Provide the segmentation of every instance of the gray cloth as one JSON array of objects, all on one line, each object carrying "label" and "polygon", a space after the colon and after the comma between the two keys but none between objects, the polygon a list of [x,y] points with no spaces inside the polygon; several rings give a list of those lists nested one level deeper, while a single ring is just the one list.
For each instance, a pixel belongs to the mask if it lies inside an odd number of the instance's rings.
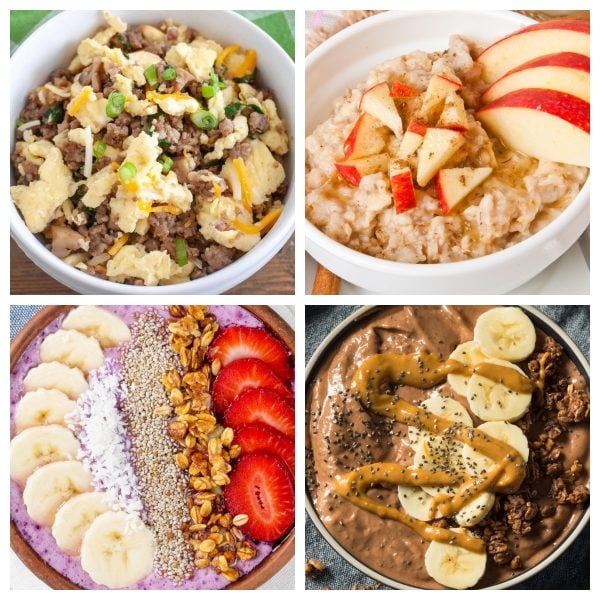
[{"label": "gray cloth", "polygon": [[[553,562],[552,566],[511,589],[590,589],[590,534],[588,525],[564,554]],[[322,561],[328,568],[316,579],[306,578],[306,589],[350,589],[354,586],[380,587],[375,582],[350,565],[331,548],[314,526],[308,515],[306,515],[305,536],[306,559],[315,558]],[[306,306],[306,362],[312,356],[321,342],[334,327],[358,308],[358,306]],[[563,328],[589,361],[589,306],[535,306]],[[382,585],[381,589],[389,589]]]},{"label": "gray cloth", "polygon": [[40,305],[10,305],[10,337],[11,342],[17,334],[32,317],[45,306]]}]

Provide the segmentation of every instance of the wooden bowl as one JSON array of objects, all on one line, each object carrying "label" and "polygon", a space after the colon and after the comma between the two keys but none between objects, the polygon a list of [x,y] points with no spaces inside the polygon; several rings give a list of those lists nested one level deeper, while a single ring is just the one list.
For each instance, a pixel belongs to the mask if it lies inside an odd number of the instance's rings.
[{"label": "wooden bowl", "polygon": [[[48,586],[54,589],[76,590],[82,588],[49,566],[35,551],[22,536],[11,518],[10,527],[10,543],[12,549],[31,572]],[[226,589],[256,589],[270,579],[286,565],[294,557],[295,541],[295,531],[293,529],[255,569],[235,582],[228,585]],[[64,306],[47,306],[31,318],[15,337],[11,344],[11,355],[10,368],[12,373],[19,358],[39,333],[43,329],[61,315],[74,307]],[[281,340],[291,352],[294,358],[294,331],[277,313],[267,306],[242,306],[249,312],[261,320],[268,330]]]}]

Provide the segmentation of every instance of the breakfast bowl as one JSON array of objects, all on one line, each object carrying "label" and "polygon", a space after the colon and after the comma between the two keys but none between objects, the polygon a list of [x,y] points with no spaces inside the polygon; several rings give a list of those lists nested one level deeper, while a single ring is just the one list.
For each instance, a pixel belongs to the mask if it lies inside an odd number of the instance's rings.
[{"label": "breakfast bowl", "polygon": [[[18,245],[33,262],[61,283],[80,293],[178,294],[199,293],[222,293],[250,277],[270,260],[283,246],[292,234],[294,225],[294,125],[293,110],[294,102],[294,64],[278,43],[251,22],[232,11],[116,11],[114,17],[132,25],[155,24],[171,18],[178,25],[187,25],[210,42],[214,40],[228,49],[234,45],[255,50],[258,64],[257,85],[271,89],[289,138],[289,150],[281,159],[288,189],[280,192],[281,212],[268,231],[266,222],[260,239],[245,249],[226,248],[235,258],[212,268],[202,253],[204,275],[175,278],[171,284],[155,285],[158,280],[134,281],[130,278],[101,279],[82,270],[82,263],[76,268],[49,250],[49,241],[42,236],[43,222],[36,230],[41,232],[34,234],[26,224],[20,211],[11,201],[11,235]],[[96,33],[99,28],[106,25],[101,11],[66,11],[55,15],[39,27],[17,48],[11,59],[11,68],[16,83],[11,91],[11,116],[14,122],[18,119],[31,89],[44,83],[54,69],[67,67],[83,39]],[[11,127],[11,149],[15,148],[15,129]],[[171,249],[172,260],[175,264],[175,255]],[[158,103],[163,94],[157,93]],[[12,186],[16,183],[13,173]]]},{"label": "breakfast bowl", "polygon": [[[570,547],[589,522],[589,364],[577,346],[557,324],[535,307],[441,306],[369,306],[343,312],[350,315],[328,333],[309,360],[306,371],[306,511],[321,536],[349,564],[379,582],[397,589],[501,589],[514,586],[541,572]],[[521,445],[519,453],[528,462],[509,462],[522,472],[520,485],[504,492],[497,489],[491,498],[477,486],[477,500],[470,504],[468,491],[471,481],[460,473],[489,481],[497,472],[491,460],[480,470],[470,449],[481,431],[485,432],[485,443],[504,441],[513,449]],[[508,366],[512,362],[491,358],[495,343],[503,340],[501,323],[508,317],[515,327],[513,339],[529,340],[510,369],[542,383],[527,407],[517,409],[515,383],[507,371],[499,378],[513,389],[504,396],[497,385],[492,389],[481,373],[492,364]],[[584,494],[571,503],[556,490],[564,484]],[[456,378],[454,374],[438,375],[455,362],[473,369]],[[446,477],[461,483],[457,486],[427,485],[427,477]],[[571,400],[570,410],[579,405],[578,393],[585,397],[586,410],[580,414],[561,412]],[[481,547],[464,556],[463,533],[472,535],[470,542]],[[440,504],[450,496],[453,510],[440,512]],[[576,483],[566,474],[573,465],[578,474]],[[521,338],[517,321],[530,331]],[[527,519],[520,509],[529,507]],[[550,397],[561,405],[546,403]]]},{"label": "breakfast bowl", "polygon": [[[11,345],[11,549],[36,576],[53,589],[256,589],[280,571],[294,555],[293,480],[290,461],[260,446],[261,431],[275,441],[285,435],[248,417],[274,385],[282,395],[278,401],[292,424],[286,444],[293,449],[292,385],[294,332],[283,315],[263,306],[173,306],[45,307],[34,315],[17,334]],[[267,529],[249,531],[268,522],[243,491],[251,480],[254,494],[262,495],[267,484],[239,471],[252,460],[260,480],[260,468],[270,468],[270,477],[284,485],[277,492],[290,495],[285,506],[275,501]],[[223,392],[243,379],[248,374],[226,417]],[[183,423],[188,423],[185,440],[174,432]],[[120,518],[127,524],[111,539]],[[63,372],[60,381],[49,375],[52,370]],[[252,387],[259,377],[265,385],[259,390]],[[241,347],[252,338],[254,350]],[[66,473],[71,483],[65,487],[61,482]],[[150,435],[153,452],[147,452]],[[200,479],[214,488],[197,484]],[[147,368],[139,373],[141,361]]]},{"label": "breakfast bowl", "polygon": [[[367,93],[378,87],[377,81],[409,83],[420,92],[428,82],[421,74],[436,69],[457,47],[452,38],[471,40],[479,49],[535,22],[515,12],[403,12],[389,11],[363,20],[334,35],[308,55],[306,70],[307,201],[306,250],[322,265],[345,280],[378,293],[505,293],[528,281],[567,251],[577,240],[589,224],[589,181],[583,172],[578,172],[576,189],[559,212],[513,237],[498,237],[496,245],[476,246],[495,222],[473,235],[448,218],[479,209],[478,201],[497,183],[483,182],[481,191],[465,198],[468,206],[438,207],[439,193],[431,187],[435,180],[431,179],[424,197],[417,195],[416,209],[403,212],[394,196],[396,214],[389,189],[387,167],[381,167],[382,175],[362,165],[366,178],[353,182],[339,168],[384,154],[351,160],[340,156],[349,155],[352,124],[358,115],[377,113],[365,100]],[[402,156],[402,145],[396,143],[388,130],[387,146],[372,151],[387,152],[391,157]],[[485,163],[460,160],[459,151],[446,167],[480,167]],[[510,190],[517,204],[530,196],[523,188]],[[416,150],[399,168],[416,170]],[[444,52],[451,37],[450,49],[439,61],[423,53]],[[406,100],[396,96],[395,100],[404,121]],[[475,252],[463,252],[464,247],[476,248]],[[437,231],[431,223],[434,216],[438,225]],[[472,122],[470,127],[481,128],[481,124]],[[387,126],[395,133],[392,119]],[[347,134],[344,153],[340,149]],[[478,222],[486,224],[485,214]]]}]

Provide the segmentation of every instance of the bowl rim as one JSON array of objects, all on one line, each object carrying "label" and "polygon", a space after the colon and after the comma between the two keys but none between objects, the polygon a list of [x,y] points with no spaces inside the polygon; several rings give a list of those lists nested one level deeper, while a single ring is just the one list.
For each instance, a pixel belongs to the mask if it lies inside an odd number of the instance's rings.
[{"label": "bowl rim", "polygon": [[[10,523],[10,547],[22,563],[42,582],[53,589],[84,589],[46,563],[22,535],[11,516]],[[295,525],[291,530],[255,568],[235,582],[229,584],[223,589],[256,589],[274,577],[295,556]],[[75,305],[44,306],[18,331],[10,345],[10,372],[38,334],[48,325],[62,314],[75,307]],[[281,316],[268,306],[260,305],[239,305],[259,319],[265,326],[283,342],[295,358],[295,331]]]},{"label": "bowl rim", "polygon": [[[324,526],[313,505],[310,493],[305,480],[305,509],[315,527],[331,548],[352,566],[371,578],[395,589],[412,590],[428,589],[406,585],[383,575],[360,561],[341,545]],[[590,521],[590,506],[588,506],[575,525],[563,540],[540,562],[516,576],[489,587],[474,589],[483,590],[495,590],[509,588],[528,579],[546,568],[567,550]],[[313,372],[321,361],[323,353],[327,351],[333,342],[341,336],[350,327],[368,315],[384,308],[394,308],[388,305],[365,305],[358,308],[331,330],[318,346],[308,361],[305,371],[305,390],[308,385]],[[590,369],[589,362],[575,343],[561,327],[538,309],[530,305],[519,305],[535,322],[536,326],[550,331],[560,341],[581,370],[589,389],[590,381]],[[309,415],[308,396],[305,392],[305,412]]]},{"label": "bowl rim", "polygon": [[[249,279],[275,256],[292,236],[295,224],[295,186],[294,105],[288,108],[289,116],[286,123],[290,140],[288,184],[282,215],[275,225],[259,242],[256,246],[225,267],[203,277],[185,282],[165,285],[140,286],[104,280],[72,267],[56,256],[29,230],[9,193],[10,205],[10,230],[11,236],[30,261],[55,280],[75,291],[94,289],[93,293],[135,294],[140,295],[164,294],[221,293]],[[288,71],[293,83],[295,76],[295,63],[278,42],[252,21],[232,10],[210,10],[203,13],[222,13],[237,24],[243,24],[270,46],[270,51],[281,63],[283,73]],[[101,24],[101,11],[75,10],[56,11],[45,19],[24,38],[11,54],[11,71],[14,58],[31,51],[30,46],[34,45],[39,33],[56,20],[77,13],[97,12]],[[183,12],[163,10],[152,12],[175,13]],[[112,10],[113,14],[118,14],[120,10]],[[262,247],[261,253],[253,252]],[[129,12],[145,12],[135,9]],[[278,83],[276,76],[272,82]],[[268,245],[263,243],[268,240]]]},{"label": "bowl rim", "polygon": [[[571,221],[589,206],[590,196],[590,180],[588,167],[588,176],[585,182],[570,203],[556,218],[539,230],[520,242],[483,256],[445,263],[405,263],[377,257],[355,250],[328,236],[319,229],[305,216],[305,235],[314,244],[335,255],[340,260],[363,269],[376,270],[386,274],[417,276],[426,279],[434,279],[443,276],[452,276],[473,269],[484,269],[493,268],[500,263],[510,262],[544,244],[550,241],[554,236],[555,229],[561,229],[565,220]],[[380,22],[430,14],[424,11],[388,11],[364,19],[336,33],[321,44],[306,57],[306,78],[308,79],[311,69],[316,69],[322,56],[334,50],[336,46],[364,31],[378,26]],[[508,10],[486,11],[525,25],[538,22],[530,17]],[[437,18],[444,13],[462,13],[477,14],[482,11],[463,10],[465,11],[435,11]],[[568,247],[561,252],[561,256],[567,251]],[[589,227],[589,215],[586,221]]]}]

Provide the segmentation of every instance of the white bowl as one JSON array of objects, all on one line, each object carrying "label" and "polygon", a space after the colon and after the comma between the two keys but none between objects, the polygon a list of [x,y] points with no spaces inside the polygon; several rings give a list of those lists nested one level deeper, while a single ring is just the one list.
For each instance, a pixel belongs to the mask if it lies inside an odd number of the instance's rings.
[{"label": "white bowl", "polygon": [[[87,274],[66,264],[52,253],[26,226],[14,203],[10,202],[12,238],[34,263],[59,282],[80,293],[141,294],[214,294],[226,291],[250,277],[270,260],[283,246],[294,231],[294,64],[278,43],[251,22],[231,11],[203,11],[112,11],[129,24],[155,23],[168,18],[196,29],[201,35],[215,40],[224,45],[237,44],[256,49],[259,59],[259,76],[262,84],[274,89],[280,115],[286,124],[290,138],[290,150],[284,162],[289,185],[283,212],[273,227],[253,249],[228,266],[208,276],[185,283],[162,286],[137,286],[110,282]],[[48,75],[54,68],[66,66],[75,54],[79,42],[96,31],[104,22],[100,11],[65,11],[54,16],[31,34],[14,53],[11,60],[11,123],[16,120],[30,91],[47,80]],[[11,149],[14,147],[14,129],[11,124]]]},{"label": "white bowl", "polygon": [[[353,554],[344,548],[323,524],[312,502],[309,490],[305,489],[305,508],[312,522],[329,545],[346,561],[369,577],[394,589],[422,589],[410,586],[385,576],[355,558]],[[305,372],[305,388],[307,388],[315,372],[321,363],[340,343],[345,333],[369,314],[382,308],[377,306],[362,306],[334,327],[321,342],[309,360]],[[588,388],[590,384],[590,369],[589,362],[575,343],[561,327],[538,309],[532,306],[522,306],[537,327],[560,342],[571,360],[575,363],[586,381]],[[566,536],[544,559],[532,567],[511,578],[485,589],[507,589],[525,581],[548,567],[570,547],[590,521],[590,508],[589,505],[576,524]],[[310,405],[306,404],[305,410],[310,412]]]},{"label": "white bowl", "polygon": [[[306,219],[306,250],[322,265],[347,281],[378,293],[505,293],[528,281],[567,251],[589,224],[589,179],[566,209],[551,223],[529,238],[511,247],[483,257],[445,264],[408,264],[373,257],[351,249],[327,236]],[[390,11],[368,18],[334,35],[309,55],[306,62],[306,136],[331,114],[335,100],[366,77],[371,69],[384,61],[415,50],[436,51],[447,49],[450,34],[464,35],[482,44],[488,43],[532,23],[532,19],[510,11],[494,12],[433,11],[416,13]]]}]

